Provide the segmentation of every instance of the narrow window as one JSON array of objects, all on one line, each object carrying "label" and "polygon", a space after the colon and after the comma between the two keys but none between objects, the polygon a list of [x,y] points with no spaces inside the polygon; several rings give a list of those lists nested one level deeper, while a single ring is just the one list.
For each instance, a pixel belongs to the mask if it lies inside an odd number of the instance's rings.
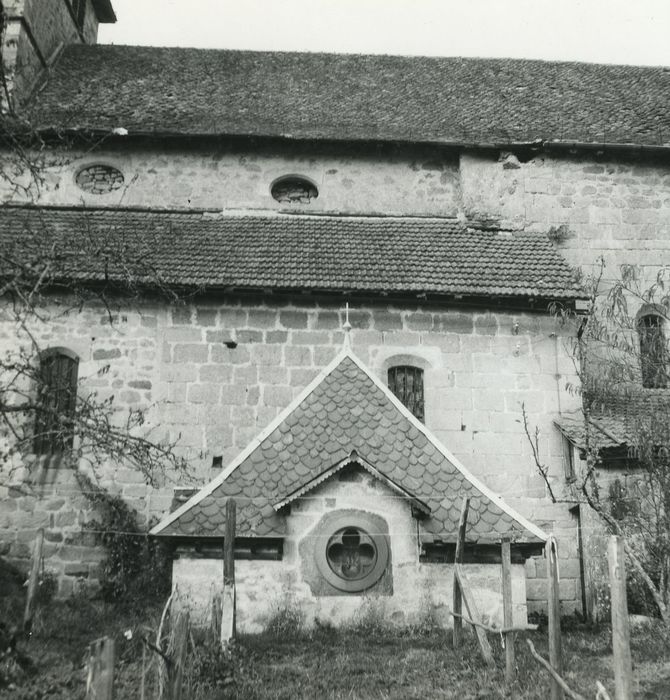
[{"label": "narrow window", "polygon": [[72,9],[78,29],[82,30],[84,23],[86,7],[86,0],[72,0]]},{"label": "narrow window", "polygon": [[50,454],[64,451],[72,446],[77,387],[78,367],[78,357],[62,348],[47,351],[41,355],[38,380],[38,408],[36,414],[34,440],[34,450],[36,454]]},{"label": "narrow window", "polygon": [[571,482],[575,480],[574,449],[573,445],[567,437],[563,434],[562,439],[564,472],[566,481]]},{"label": "narrow window", "polygon": [[656,314],[647,314],[638,320],[638,330],[640,346],[640,358],[643,388],[665,388],[667,384],[667,365],[668,355],[662,317]]},{"label": "narrow window", "polygon": [[423,370],[416,367],[404,365],[389,368],[388,373],[388,385],[391,390],[396,396],[418,420],[424,421],[424,393]]}]

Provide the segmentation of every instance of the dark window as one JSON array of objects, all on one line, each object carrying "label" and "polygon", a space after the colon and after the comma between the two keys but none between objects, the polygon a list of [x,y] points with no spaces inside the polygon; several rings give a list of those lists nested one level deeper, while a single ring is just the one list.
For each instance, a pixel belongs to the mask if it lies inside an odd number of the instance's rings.
[{"label": "dark window", "polygon": [[642,317],[638,322],[638,330],[640,345],[640,357],[643,388],[665,388],[668,382],[667,371],[668,354],[664,329],[664,322],[661,316],[654,314],[649,314]]},{"label": "dark window", "polygon": [[576,476],[575,474],[574,455],[574,449],[573,445],[567,437],[563,434],[562,438],[563,456],[563,461],[565,477],[567,481],[574,481]]},{"label": "dark window", "polygon": [[424,421],[424,393],[423,370],[419,368],[411,366],[395,366],[388,369],[388,385],[391,390],[398,398],[418,420]]},{"label": "dark window", "polygon": [[49,454],[63,451],[71,447],[74,433],[73,429],[76,404],[78,365],[78,358],[73,354],[63,350],[51,350],[41,354],[38,381],[38,399],[39,405],[36,415],[34,441],[34,451],[38,454]]},{"label": "dark window", "polygon": [[274,199],[280,203],[297,204],[308,204],[314,199],[318,198],[318,191],[315,185],[308,180],[297,176],[287,176],[279,179],[274,182],[271,187],[271,194]]},{"label": "dark window", "polygon": [[76,23],[78,28],[82,29],[84,24],[86,4],[86,0],[72,0],[71,4]]}]

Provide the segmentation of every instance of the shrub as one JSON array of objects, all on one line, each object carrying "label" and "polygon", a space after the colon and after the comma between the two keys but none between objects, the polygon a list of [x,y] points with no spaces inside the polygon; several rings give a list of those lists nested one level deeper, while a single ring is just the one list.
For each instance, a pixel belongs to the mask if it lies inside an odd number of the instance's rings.
[{"label": "shrub", "polygon": [[294,595],[287,590],[273,607],[272,613],[266,624],[265,631],[268,635],[280,638],[293,638],[299,636],[304,632],[305,624],[305,613],[300,607]]},{"label": "shrub", "polygon": [[144,601],[160,599],[169,595],[170,583],[170,558],[166,547],[159,541],[148,537],[147,532],[138,525],[138,514],[121,497],[112,495],[79,473],[78,478],[85,494],[98,513],[99,518],[89,523],[90,528],[100,531],[100,538],[107,551],[107,557],[103,563],[100,582],[103,599],[110,601],[132,601],[140,606]]},{"label": "shrub", "polygon": [[224,691],[235,682],[235,648],[233,644],[224,650],[219,641],[208,636],[204,638],[196,638],[195,643],[192,647],[186,665],[186,686],[189,691],[188,696],[193,698],[197,697],[210,698],[224,697]]},{"label": "shrub", "polygon": [[347,630],[353,633],[358,634],[374,636],[382,636],[388,633],[390,626],[386,613],[386,603],[385,599],[381,598],[365,596],[355,614],[352,621],[346,626]]}]

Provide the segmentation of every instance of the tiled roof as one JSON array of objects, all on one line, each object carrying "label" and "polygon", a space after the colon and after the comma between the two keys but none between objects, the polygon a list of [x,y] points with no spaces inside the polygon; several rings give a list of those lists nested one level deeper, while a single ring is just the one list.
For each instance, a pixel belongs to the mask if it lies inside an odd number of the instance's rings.
[{"label": "tiled roof", "polygon": [[282,136],[305,139],[400,141],[497,145],[535,142],[670,145],[670,72],[667,68],[548,62],[532,60],[453,58],[262,52],[97,45],[71,45],[64,49],[34,107],[34,121],[43,128],[101,130],[123,127],[132,133]]},{"label": "tiled roof", "polygon": [[462,499],[466,495],[471,497],[468,525],[468,541],[484,543],[499,542],[504,535],[518,541],[538,541],[538,534],[528,530],[522,519],[514,517],[514,511],[494,501],[495,496],[480,489],[473,478],[446,455],[426,430],[399,406],[389,390],[381,387],[350,353],[345,353],[300,402],[252,448],[228,476],[219,483],[215,481],[156,528],[154,534],[197,537],[223,537],[225,525],[225,501],[229,496],[238,499],[238,536],[281,536],[285,534],[285,518],[272,507],[335,465],[350,458],[352,450],[406,493],[411,494],[429,508],[431,514],[420,524],[425,540],[455,541]]},{"label": "tiled roof", "polygon": [[130,276],[137,282],[175,284],[222,288],[403,293],[562,299],[573,299],[580,296],[573,272],[544,234],[519,232],[512,234],[466,229],[462,224],[445,219],[360,218],[290,215],[254,216],[209,216],[202,214],[169,214],[145,211],[33,209],[0,207],[0,246],[24,259],[31,249],[46,255],[54,243],[58,258],[52,274],[85,280],[125,280]]},{"label": "tiled roof", "polygon": [[[622,385],[615,388],[607,401],[598,403],[594,402],[589,417],[591,429],[589,435],[590,447],[598,450],[624,447],[635,448],[652,436],[656,436],[662,445],[670,416],[670,389],[646,389],[640,386]],[[581,410],[562,414],[555,423],[567,438],[579,448],[584,449],[587,445],[584,414]]]},{"label": "tiled roof", "polygon": [[[598,449],[605,449],[624,446],[631,444],[631,440],[625,419],[620,416],[600,414],[590,416],[591,431],[589,437],[591,444]],[[555,422],[563,434],[575,445],[579,448],[586,448],[586,425],[584,417],[581,411],[562,414]]]}]

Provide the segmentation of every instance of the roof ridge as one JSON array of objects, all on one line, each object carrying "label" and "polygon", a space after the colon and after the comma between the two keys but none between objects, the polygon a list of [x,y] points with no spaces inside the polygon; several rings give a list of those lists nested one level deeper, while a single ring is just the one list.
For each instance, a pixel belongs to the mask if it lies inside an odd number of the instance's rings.
[{"label": "roof ridge", "polygon": [[374,59],[425,60],[498,64],[554,65],[559,66],[589,66],[610,68],[649,69],[664,69],[668,67],[662,64],[636,64],[567,60],[543,58],[533,58],[506,56],[476,56],[425,54],[402,54],[381,52],[371,53],[352,51],[320,51],[276,49],[239,49],[208,47],[167,46],[106,43],[88,44],[72,43],[65,46],[65,50],[90,51],[111,49],[136,50],[213,53],[222,54],[268,56],[278,55],[287,56],[305,56],[331,58],[336,57],[344,57]]}]

